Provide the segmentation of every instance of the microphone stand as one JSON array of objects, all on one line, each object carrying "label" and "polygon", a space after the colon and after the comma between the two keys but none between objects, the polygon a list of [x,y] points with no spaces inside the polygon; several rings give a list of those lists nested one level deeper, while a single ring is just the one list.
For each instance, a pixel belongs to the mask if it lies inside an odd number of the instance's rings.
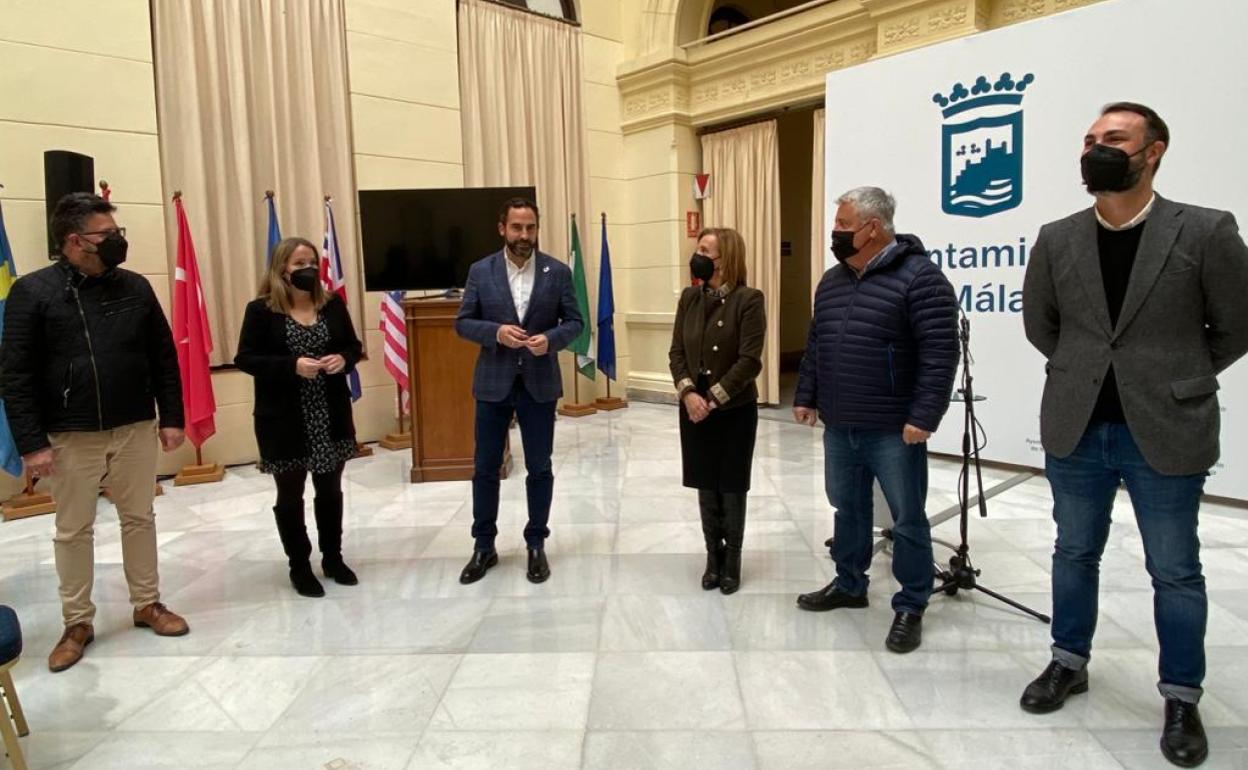
[{"label": "microphone stand", "polygon": [[977,590],[1009,606],[1026,613],[1046,624],[1051,622],[1050,617],[985,587],[977,581],[981,571],[973,566],[969,552],[968,536],[970,471],[973,464],[978,493],[977,500],[980,517],[988,516],[984,493],[980,453],[981,447],[981,427],[975,415],[975,402],[986,398],[975,395],[971,370],[972,361],[969,350],[970,326],[966,314],[962,313],[959,320],[959,336],[961,352],[962,382],[957,392],[964,404],[964,430],[961,447],[962,463],[959,481],[959,515],[960,543],[955,548],[947,570],[937,569],[935,576],[938,582],[933,592],[954,596],[960,590]]}]

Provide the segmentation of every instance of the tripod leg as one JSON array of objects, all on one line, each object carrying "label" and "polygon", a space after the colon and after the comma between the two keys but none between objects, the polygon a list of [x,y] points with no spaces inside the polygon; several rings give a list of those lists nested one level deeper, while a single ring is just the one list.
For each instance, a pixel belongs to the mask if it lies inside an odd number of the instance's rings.
[{"label": "tripod leg", "polygon": [[1051,623],[1051,618],[1018,602],[977,584],[974,588],[999,601],[1005,604],[1028,614],[1046,624]]}]

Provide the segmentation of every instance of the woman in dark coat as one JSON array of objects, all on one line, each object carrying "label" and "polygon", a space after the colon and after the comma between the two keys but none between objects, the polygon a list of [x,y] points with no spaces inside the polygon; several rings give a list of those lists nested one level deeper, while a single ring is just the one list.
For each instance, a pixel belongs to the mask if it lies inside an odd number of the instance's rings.
[{"label": "woman in dark coat", "polygon": [[701,284],[684,290],[678,304],[668,361],[680,402],[680,428],[684,486],[697,489],[708,558],[701,585],[708,591],[718,587],[724,595],[734,593],[740,586],[741,552],[758,416],[756,379],[761,371],[766,325],[763,293],[746,285],[745,246],[740,234],[729,228],[708,228],[699,235],[697,250],[690,263],[692,274]]},{"label": "woman in dark coat", "polygon": [[279,536],[289,561],[291,582],[299,595],[319,597],[325,594],[310,565],[312,550],[304,519],[304,485],[310,472],[315,490],[314,507],[324,577],[344,585],[356,585],[357,577],[344,562],[341,553],[343,506],[341,479],[344,464],[355,452],[356,444],[347,376],[362,357],[362,348],[344,303],[322,287],[316,246],[302,238],[286,238],[273,249],[268,270],[259,287],[258,297],[247,305],[234,364],[255,378],[254,423],[260,458],[257,469],[273,475],[278,492],[274,510]]}]

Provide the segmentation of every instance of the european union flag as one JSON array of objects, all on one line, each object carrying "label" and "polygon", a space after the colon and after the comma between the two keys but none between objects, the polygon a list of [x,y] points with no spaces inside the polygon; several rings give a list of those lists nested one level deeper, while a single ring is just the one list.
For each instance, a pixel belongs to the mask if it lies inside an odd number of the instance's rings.
[{"label": "european union flag", "polygon": [[597,366],[610,380],[617,380],[616,363],[616,350],[613,320],[614,314],[614,299],[606,221],[605,213],[602,217],[601,264],[599,274],[598,312],[597,316],[598,332]]},{"label": "european union flag", "polygon": [[264,268],[268,268],[270,259],[274,248],[282,239],[275,206],[274,197],[271,193],[266,195],[267,206],[268,210],[268,229],[267,246],[265,254],[262,261]]}]

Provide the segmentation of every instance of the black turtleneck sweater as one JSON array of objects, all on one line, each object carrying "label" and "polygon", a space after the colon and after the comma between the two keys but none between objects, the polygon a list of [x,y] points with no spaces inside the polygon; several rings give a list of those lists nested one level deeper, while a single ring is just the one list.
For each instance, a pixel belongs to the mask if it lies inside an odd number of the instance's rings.
[{"label": "black turtleneck sweater", "polygon": [[[1112,326],[1116,329],[1143,231],[1147,224],[1146,220],[1130,229],[1117,231],[1108,229],[1098,223],[1097,238],[1100,264],[1106,300]],[[1097,421],[1124,423],[1125,419],[1114,370],[1112,363],[1107,372],[1091,419]]]}]

